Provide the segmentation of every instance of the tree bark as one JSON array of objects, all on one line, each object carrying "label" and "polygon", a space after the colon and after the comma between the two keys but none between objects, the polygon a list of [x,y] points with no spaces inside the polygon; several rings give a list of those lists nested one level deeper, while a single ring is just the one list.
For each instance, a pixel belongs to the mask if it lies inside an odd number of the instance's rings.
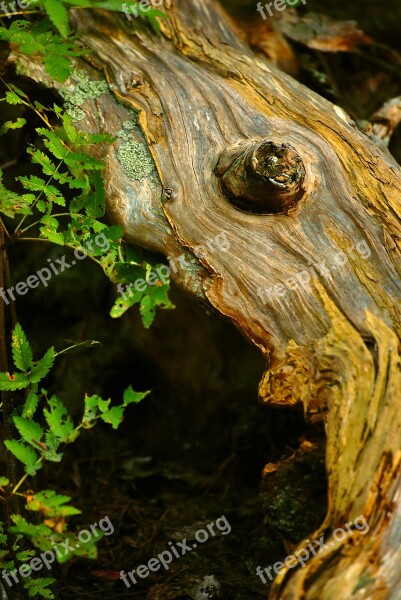
[{"label": "tree bark", "polygon": [[[79,122],[86,129],[107,131],[119,137],[107,155],[106,184],[111,218],[123,224],[128,241],[167,255],[175,281],[227,317],[266,355],[266,370],[260,385],[260,400],[274,406],[302,406],[308,419],[323,423],[327,438],[328,509],[324,524],[308,538],[330,537],[333,531],[363,514],[370,527],[366,536],[356,530],[343,541],[335,541],[304,565],[282,571],[273,584],[270,599],[401,599],[399,562],[401,558],[401,412],[398,406],[401,384],[400,354],[401,244],[400,198],[401,170],[386,149],[371,141],[339,107],[328,102],[254,55],[222,8],[212,0],[176,0],[158,38],[136,19],[134,23],[102,11],[75,11],[73,20],[83,41],[92,49],[91,64],[78,65],[93,82],[105,74],[110,90],[79,106],[87,116]],[[83,83],[72,77],[69,90],[46,79],[40,66],[14,54],[33,77],[57,89],[71,103],[73,89]],[[212,242],[224,233],[230,250],[224,251]],[[184,252],[188,262],[178,269],[176,257]]]}]

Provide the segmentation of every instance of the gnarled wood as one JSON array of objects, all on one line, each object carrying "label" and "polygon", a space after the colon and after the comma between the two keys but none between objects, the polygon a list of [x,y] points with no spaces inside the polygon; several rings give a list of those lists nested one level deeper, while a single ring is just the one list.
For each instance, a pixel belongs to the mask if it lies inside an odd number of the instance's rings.
[{"label": "gnarled wood", "polygon": [[304,180],[305,172],[301,159],[296,151],[288,145],[282,144],[278,145],[268,141],[252,143],[248,142],[241,144],[230,151],[223,153],[215,170],[221,181],[223,191],[233,204],[247,211],[262,214],[288,213],[289,209],[293,207],[302,196],[303,192],[302,184]]},{"label": "gnarled wood", "polygon": [[[401,227],[400,212],[401,170],[389,154],[374,144],[341,109],[316,95],[254,55],[214,0],[176,0],[158,39],[137,22],[135,30],[120,18],[103,12],[76,11],[75,23],[83,40],[93,50],[92,67],[81,65],[93,79],[96,70],[105,72],[110,92],[82,106],[88,118],[83,127],[102,129],[120,136],[107,157],[107,189],[111,215],[124,225],[129,240],[173,258],[186,249],[193,259],[190,267],[171,271],[180,284],[230,318],[266,356],[267,367],[259,388],[262,401],[275,405],[302,405],[309,419],[324,422],[327,435],[328,511],[322,527],[308,538],[318,537],[364,514],[371,530],[340,542],[310,559],[304,568],[287,569],[274,583],[270,598],[321,600],[400,598],[401,487],[400,336],[401,265],[400,260]],[[143,157],[134,143],[148,146],[156,171],[139,176],[136,170],[124,168],[119,150],[128,141],[134,158]],[[272,156],[289,162],[280,172],[271,170],[272,162],[259,169],[260,152],[266,162]],[[223,232],[229,244],[228,253],[209,243]],[[130,111],[138,112],[138,128]],[[29,64],[32,77],[39,67]],[[198,261],[198,246],[206,249]],[[233,158],[233,148],[242,150]]]}]

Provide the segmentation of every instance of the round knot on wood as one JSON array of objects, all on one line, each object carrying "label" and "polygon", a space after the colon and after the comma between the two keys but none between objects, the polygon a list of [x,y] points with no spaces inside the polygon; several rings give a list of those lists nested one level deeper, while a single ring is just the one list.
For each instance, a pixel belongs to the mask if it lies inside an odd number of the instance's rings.
[{"label": "round knot on wood", "polygon": [[223,190],[228,199],[237,207],[248,212],[263,214],[285,213],[298,202],[304,193],[303,184],[305,177],[305,169],[302,161],[296,150],[288,144],[279,144],[269,141],[265,141],[241,146],[233,150],[223,152],[215,170],[220,179]]}]

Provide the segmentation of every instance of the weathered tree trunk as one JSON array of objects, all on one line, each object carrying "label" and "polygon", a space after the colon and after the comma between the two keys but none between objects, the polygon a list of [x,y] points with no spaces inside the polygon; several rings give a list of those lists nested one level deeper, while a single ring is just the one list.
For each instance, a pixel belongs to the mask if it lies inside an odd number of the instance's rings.
[{"label": "weathered tree trunk", "polygon": [[[401,598],[401,479],[401,375],[400,364],[401,236],[400,203],[401,170],[389,154],[361,132],[343,110],[311,92],[252,53],[218,4],[212,0],[176,0],[158,38],[136,20],[135,28],[123,18],[103,12],[77,11],[73,18],[83,41],[92,49],[91,66],[81,65],[92,81],[105,73],[110,91],[80,105],[88,117],[80,121],[83,127],[117,133],[118,138],[107,158],[106,178],[110,215],[124,225],[128,240],[170,257],[173,276],[181,285],[231,319],[266,356],[267,366],[259,389],[262,401],[277,406],[303,405],[307,419],[324,422],[327,437],[328,511],[319,531],[310,533],[310,540],[325,535],[363,514],[371,528],[366,536],[357,531],[343,541],[336,541],[301,567],[287,569],[274,582],[270,598],[319,600]],[[230,246],[226,253],[210,242],[224,232]],[[31,76],[45,80],[39,64],[25,64]],[[71,90],[61,92],[70,102],[70,110],[78,107]],[[179,269],[174,259],[185,250],[187,261]],[[137,126],[130,107],[139,113]]]}]

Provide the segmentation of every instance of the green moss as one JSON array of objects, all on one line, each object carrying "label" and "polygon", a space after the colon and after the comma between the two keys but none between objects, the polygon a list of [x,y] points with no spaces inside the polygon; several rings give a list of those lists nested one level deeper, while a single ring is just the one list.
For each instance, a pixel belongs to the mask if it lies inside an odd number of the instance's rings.
[{"label": "green moss", "polygon": [[284,537],[293,542],[298,542],[317,529],[324,518],[327,506],[327,489],[324,457],[320,449],[316,448],[312,451],[301,451],[292,462],[284,465],[275,473],[264,481],[263,490],[260,497],[268,520],[272,527]]},{"label": "green moss", "polygon": [[299,534],[299,516],[302,512],[303,507],[298,497],[297,491],[288,486],[285,487],[277,491],[276,496],[271,498],[270,513],[274,518],[275,525],[279,530],[286,531],[295,538]]},{"label": "green moss", "polygon": [[109,92],[109,87],[106,81],[102,80],[100,81],[90,80],[87,74],[83,71],[75,70],[70,77],[78,84],[60,88],[60,93],[66,102],[64,106],[66,111],[74,121],[82,120],[85,116],[85,112],[79,107],[90,99],[94,99],[101,95]]}]

